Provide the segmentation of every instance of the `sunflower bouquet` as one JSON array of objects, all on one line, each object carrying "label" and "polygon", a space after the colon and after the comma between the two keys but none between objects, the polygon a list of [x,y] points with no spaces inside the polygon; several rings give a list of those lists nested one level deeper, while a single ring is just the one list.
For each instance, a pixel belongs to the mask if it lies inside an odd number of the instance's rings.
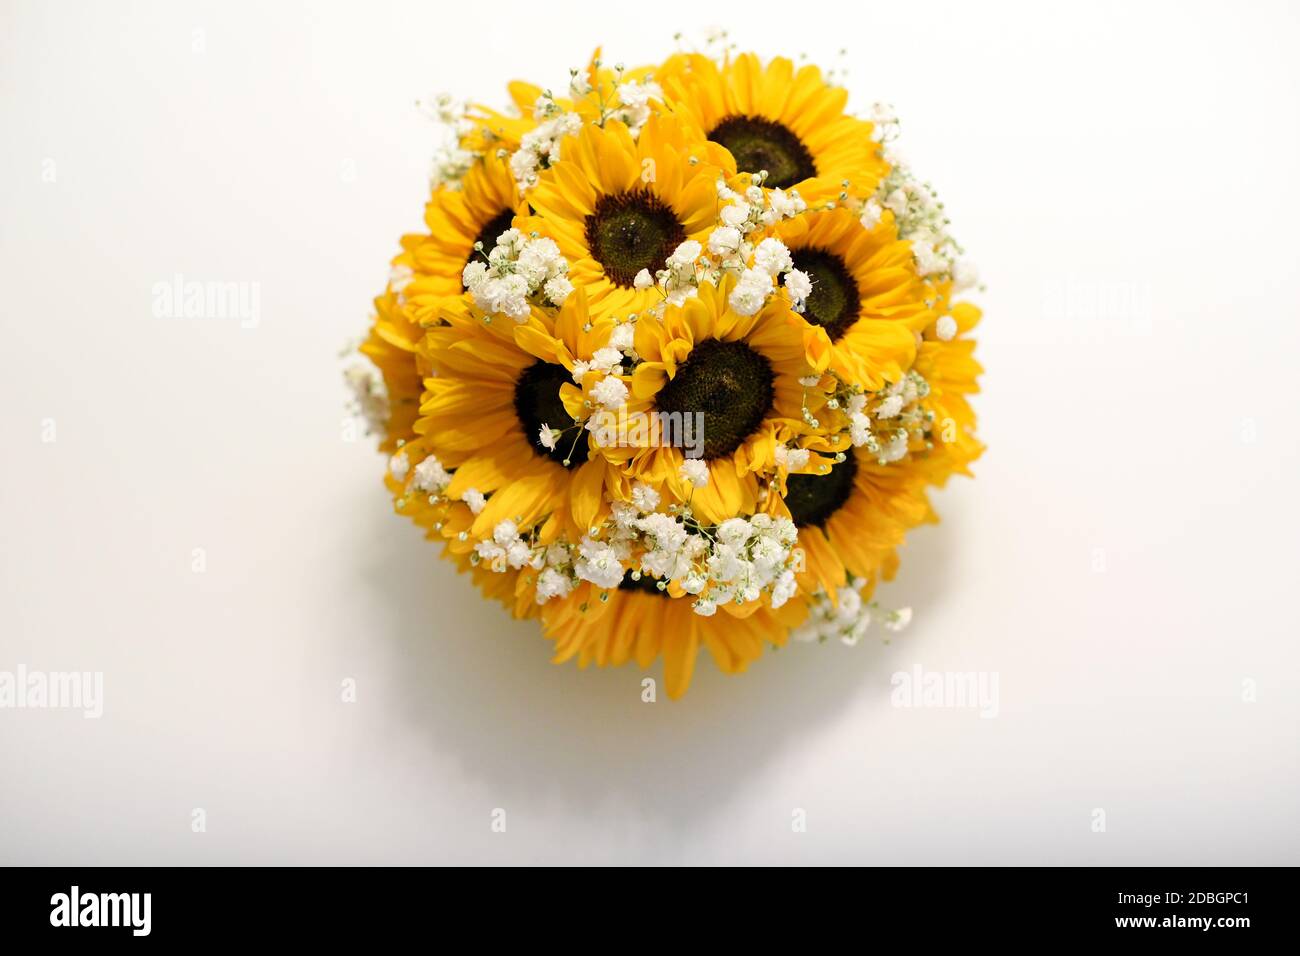
[{"label": "sunflower bouquet", "polygon": [[814,66],[729,53],[676,53],[661,64],[630,69],[594,60],[571,74],[566,96],[521,82],[509,86],[513,107],[502,111],[440,99],[431,106],[450,134],[435,164],[423,233],[404,236],[361,353],[370,361],[347,370],[357,403],[390,456],[386,478],[397,512],[416,522],[477,585],[520,617],[538,617],[559,661],[647,667],[662,656],[668,695],[685,693],[702,646],[724,672],[741,672],[767,647],[795,639],[858,641],[874,620],[888,633],[906,625],[910,610],[883,611],[871,598],[878,580],[892,578],[906,531],[935,517],[926,490],[967,469],[981,451],[969,402],[978,374],[970,334],[981,313],[953,297],[975,282],[935,195],[896,155],[897,119],[881,104],[866,119],[846,112],[846,92]]}]

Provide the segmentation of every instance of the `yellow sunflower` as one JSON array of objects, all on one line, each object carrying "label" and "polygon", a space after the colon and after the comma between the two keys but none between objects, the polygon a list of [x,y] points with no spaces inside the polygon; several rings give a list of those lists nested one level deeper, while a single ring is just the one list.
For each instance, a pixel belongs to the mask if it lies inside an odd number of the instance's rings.
[{"label": "yellow sunflower", "polygon": [[954,321],[954,338],[946,341],[938,338],[932,325],[918,350],[914,368],[928,383],[930,391],[924,404],[933,416],[936,445],[943,454],[934,457],[936,470],[931,479],[934,484],[942,484],[952,473],[970,475],[969,464],[982,454],[984,446],[975,436],[976,417],[967,397],[979,391],[978,376],[984,371],[974,356],[975,341],[967,337],[981,319],[981,310],[969,302],[957,302],[948,307],[951,283],[941,286],[940,309]]},{"label": "yellow sunflower", "polygon": [[536,129],[550,113],[576,112],[584,123],[603,125],[610,119],[619,119],[628,106],[622,99],[626,90],[652,82],[659,67],[647,66],[632,68],[611,67],[601,61],[599,47],[584,70],[574,72],[567,97],[554,95],[538,85],[522,81],[508,83],[508,92],[513,109],[507,113],[482,104],[472,104],[467,115],[471,129],[459,139],[459,147],[472,153],[483,154],[504,150],[510,152],[519,149],[525,136]]},{"label": "yellow sunflower", "polygon": [[847,452],[844,461],[833,465],[828,474],[801,474],[788,476],[782,503],[799,529],[799,546],[804,551],[805,569],[799,583],[808,594],[821,590],[832,596],[851,576],[874,580],[877,576],[892,577],[887,564],[909,529],[935,518],[926,495],[929,473],[909,460],[882,464],[868,451],[858,447]]},{"label": "yellow sunflower", "polygon": [[916,333],[932,323],[937,315],[927,306],[927,286],[917,274],[910,244],[897,239],[892,224],[883,223],[869,230],[849,211],[839,208],[828,211],[805,213],[778,224],[770,232],[788,247],[795,268],[807,274],[813,285],[801,315],[808,351],[841,377],[873,392],[886,381],[896,382],[915,357]]},{"label": "yellow sunflower", "polygon": [[[425,210],[425,221],[429,232],[410,245],[409,256],[413,276],[403,291],[413,321],[422,325],[433,324],[445,299],[459,295],[463,291],[462,276],[466,263],[491,253],[499,236],[527,213],[527,204],[520,195],[506,159],[490,154],[475,161],[458,189],[440,188],[434,193]],[[481,254],[475,247],[482,243]]]},{"label": "yellow sunflower", "polygon": [[[538,121],[533,115],[535,104],[544,91],[540,86],[522,81],[511,81],[507,87],[513,109],[509,112],[503,112],[486,105],[474,104],[470,106],[467,118],[472,125],[466,135],[459,137],[458,145],[468,152],[485,155],[518,149],[524,136],[538,125]],[[563,107],[568,107],[567,101],[559,101]]]},{"label": "yellow sunflower", "polygon": [[665,267],[668,258],[685,240],[705,241],[717,218],[716,168],[702,159],[709,154],[706,144],[690,139],[681,123],[653,114],[634,140],[626,124],[610,120],[604,127],[589,125],[563,142],[562,158],[540,173],[538,183],[527,196],[536,214],[524,227],[554,239],[570,265],[568,279],[587,291],[593,315],[601,317],[637,315],[663,300],[658,288],[638,288],[636,279],[643,269],[652,275]]},{"label": "yellow sunflower", "polygon": [[475,163],[465,178],[460,189],[438,188],[426,204],[425,217],[429,233],[402,236],[402,252],[391,261],[391,279],[383,294],[375,299],[375,315],[369,335],[359,350],[379,368],[389,396],[390,412],[383,448],[392,453],[398,440],[413,438],[412,427],[418,414],[421,383],[431,370],[417,348],[426,327],[438,321],[438,311],[447,298],[463,292],[461,275],[467,262],[476,255],[475,244],[482,241],[484,255],[491,251],[499,234],[512,226],[515,217],[528,211],[503,160],[488,156]]},{"label": "yellow sunflower", "polygon": [[777,448],[815,430],[805,420],[805,410],[814,418],[825,402],[824,394],[807,388],[799,381],[810,373],[802,337],[783,298],[774,295],[754,316],[739,315],[727,302],[735,280],[727,279],[718,285],[701,284],[698,295],[679,307],[667,307],[661,320],[645,318],[636,324],[635,348],[642,361],[631,378],[634,397],[650,400],[654,412],[669,421],[702,422],[702,439],[697,450],[707,467],[708,483],[698,488],[680,472],[686,459],[683,448],[658,445],[641,450],[630,465],[637,478],[664,484],[678,501],[688,501],[704,523],[717,523],[734,516],[761,510],[766,485],[759,479],[777,469]]},{"label": "yellow sunflower", "polygon": [[[534,616],[538,609],[533,597],[535,591],[521,586],[521,574],[518,570],[494,568],[475,560],[473,543],[462,542],[458,535],[472,526],[475,515],[465,503],[451,500],[443,495],[441,483],[450,479],[436,457],[430,453],[428,440],[418,437],[403,445],[390,461],[390,470],[385,481],[394,498],[395,511],[425,530],[427,538],[443,545],[443,556],[455,563],[459,572],[470,574],[475,585],[485,597],[499,601],[519,619]],[[443,474],[437,485],[430,485],[425,468]]]},{"label": "yellow sunflower", "polygon": [[818,68],[808,64],[796,70],[791,60],[779,56],[764,66],[756,55],[746,52],[721,64],[702,54],[680,54],[670,58],[656,74],[668,105],[710,140],[728,149],[741,173],[766,171],[765,187],[797,190],[808,204],[834,198],[846,191],[860,197],[870,196],[888,169],[872,136],[873,124],[846,114],[847,91],[827,83]]},{"label": "yellow sunflower", "polygon": [[[420,347],[434,372],[427,382],[415,429],[445,468],[455,472],[444,494],[454,500],[482,501],[462,530],[475,539],[490,537],[494,526],[508,519],[527,529],[543,523],[547,541],[567,531],[571,541],[581,537],[608,507],[605,488],[618,480],[606,458],[590,454],[592,436],[575,422],[584,398],[572,375],[577,356],[590,355],[607,342],[615,323],[590,320],[580,291],[554,316],[536,307],[524,324],[482,316],[465,296],[450,301],[441,311],[444,324],[430,329]],[[561,433],[548,448],[540,439],[544,427]]]},{"label": "yellow sunflower", "polygon": [[392,454],[399,447],[399,443],[414,437],[414,423],[417,417],[423,378],[429,370],[415,354],[415,344],[422,331],[408,316],[399,294],[391,286],[374,301],[375,311],[370,331],[358,350],[373,362],[382,377],[387,397],[387,413],[380,448]]},{"label": "yellow sunflower", "polygon": [[[788,476],[780,502],[800,530],[799,543],[805,555],[805,570],[799,582],[808,594],[821,590],[831,595],[851,577],[862,577],[873,583],[878,577],[891,578],[897,563],[895,552],[911,527],[939,520],[926,495],[929,487],[942,486],[953,473],[970,475],[969,466],[984,450],[974,433],[975,417],[966,397],[978,390],[977,377],[983,371],[973,357],[973,340],[958,338],[941,340],[930,326],[911,371],[924,380],[925,394],[916,401],[924,434],[909,434],[906,454],[897,460],[883,461],[865,446],[852,449],[826,472]],[[948,284],[941,288],[940,310],[954,318],[958,336],[972,330],[980,318],[979,310],[968,302],[947,306]]]},{"label": "yellow sunflower", "polygon": [[700,648],[705,646],[721,671],[738,674],[761,655],[765,645],[784,646],[790,629],[802,622],[808,611],[803,601],[792,601],[777,610],[758,603],[737,609],[727,604],[713,617],[703,617],[693,612],[690,600],[659,591],[648,576],[634,582],[629,575],[617,589],[598,593],[594,587],[585,587],[562,600],[546,603],[541,612],[546,636],[556,642],[555,660],[558,664],[575,658],[580,666],[620,666],[634,659],[644,669],[663,655],[665,688],[670,698],[680,698],[689,687]]}]

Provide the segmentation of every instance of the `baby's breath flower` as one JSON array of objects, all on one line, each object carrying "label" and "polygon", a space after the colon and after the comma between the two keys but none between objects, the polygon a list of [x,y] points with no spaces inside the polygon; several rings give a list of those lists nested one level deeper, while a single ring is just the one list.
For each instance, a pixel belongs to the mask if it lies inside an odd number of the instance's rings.
[{"label": "baby's breath flower", "polygon": [[744,271],[729,298],[729,304],[738,315],[749,316],[756,314],[762,307],[773,288],[771,275],[762,269],[751,268]]},{"label": "baby's breath flower", "polygon": [[389,469],[394,478],[400,481],[405,480],[409,466],[409,462],[405,450],[398,452],[390,457],[389,464]]},{"label": "baby's breath flower", "polygon": [[443,466],[435,455],[429,454],[414,467],[413,484],[417,490],[429,493],[440,493],[451,482],[452,476]]},{"label": "baby's breath flower", "polygon": [[617,409],[627,401],[628,395],[628,389],[625,383],[612,375],[606,377],[592,389],[591,396],[604,407],[608,409]]},{"label": "baby's breath flower", "polygon": [[679,469],[682,479],[689,482],[693,486],[699,488],[705,487],[708,483],[709,478],[707,465],[702,459],[686,459]]},{"label": "baby's breath flower", "polygon": [[558,245],[550,238],[528,238],[515,228],[500,233],[486,264],[480,260],[470,260],[463,269],[462,281],[478,308],[487,313],[506,315],[522,324],[529,317],[529,297],[540,296],[547,305],[560,306],[572,291],[572,286],[567,277],[568,265],[561,254]]}]

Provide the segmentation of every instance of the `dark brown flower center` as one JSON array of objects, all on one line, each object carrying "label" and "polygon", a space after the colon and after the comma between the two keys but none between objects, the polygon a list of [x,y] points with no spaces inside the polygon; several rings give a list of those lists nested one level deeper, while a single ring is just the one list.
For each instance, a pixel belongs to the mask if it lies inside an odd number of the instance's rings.
[{"label": "dark brown flower center", "polygon": [[512,228],[515,215],[514,209],[504,209],[484,225],[476,238],[475,243],[482,243],[482,250],[481,254],[472,247],[467,258],[467,263],[482,259],[490,254],[496,246],[497,238],[504,232]]},{"label": "dark brown flower center", "polygon": [[860,299],[856,281],[839,255],[821,249],[809,248],[791,251],[794,267],[808,274],[812,287],[803,315],[806,320],[823,327],[832,341],[837,341],[858,319],[860,312]]},{"label": "dark brown flower center", "polygon": [[844,505],[852,493],[858,466],[856,458],[851,452],[844,461],[833,466],[828,474],[819,475],[805,474],[790,475],[787,480],[786,504],[796,525],[800,527],[811,526],[821,527]]},{"label": "dark brown flower center", "polygon": [[659,580],[651,575],[643,572],[638,580],[634,580],[630,574],[626,574],[617,587],[620,591],[640,592],[662,597],[668,597],[667,591],[659,589],[657,585]]},{"label": "dark brown flower center", "polygon": [[753,173],[765,170],[768,174],[764,184],[769,187],[787,189],[817,174],[815,163],[810,152],[800,139],[783,124],[765,118],[739,115],[724,118],[709,135],[709,139],[724,146],[734,156],[738,171]]},{"label": "dark brown flower center", "polygon": [[[574,422],[560,398],[560,386],[572,380],[569,371],[560,365],[539,361],[523,371],[516,384],[514,403],[516,414],[529,445],[537,455],[548,458],[568,468],[575,468],[588,461],[588,443],[585,431],[573,428]],[[545,424],[554,429],[570,429],[558,440],[555,450],[548,449],[539,443],[540,428]]]},{"label": "dark brown flower center", "polygon": [[731,454],[760,425],[772,406],[774,397],[774,375],[768,359],[744,343],[708,339],[697,344],[673,377],[657,395],[657,411],[685,415],[702,414],[703,458],[709,460]]},{"label": "dark brown flower center", "polygon": [[637,274],[644,268],[653,273],[663,268],[667,259],[686,238],[684,229],[673,210],[648,189],[638,189],[624,193],[605,195],[598,200],[595,211],[586,218],[585,229],[587,242],[593,258],[600,263],[611,280],[623,287],[632,287]]}]

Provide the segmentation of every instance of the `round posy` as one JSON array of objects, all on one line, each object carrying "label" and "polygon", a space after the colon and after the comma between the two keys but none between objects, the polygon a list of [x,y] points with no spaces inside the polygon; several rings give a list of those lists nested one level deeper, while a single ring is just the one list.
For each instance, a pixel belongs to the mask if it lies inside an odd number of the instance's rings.
[{"label": "round posy", "polygon": [[538,617],[561,662],[650,665],[662,655],[668,695],[685,693],[702,646],[724,672],[741,672],[768,647],[796,639],[858,641],[875,621],[884,636],[906,625],[911,609],[883,610],[870,598],[878,580],[892,578],[907,530],[937,518],[926,492],[969,467],[982,451],[968,397],[978,386],[971,333],[981,313],[955,297],[975,282],[934,192],[893,155],[898,126],[892,110],[878,103],[865,118],[847,112],[847,95],[814,67],[744,55],[675,54],[659,65],[628,69],[599,61],[574,72],[564,96],[520,82],[510,86],[515,109],[499,112],[439,98],[433,108],[451,134],[435,165],[424,233],[404,236],[361,353],[372,363],[348,369],[348,381],[389,459],[386,479],[398,512],[417,522],[482,589],[520,617]]}]

